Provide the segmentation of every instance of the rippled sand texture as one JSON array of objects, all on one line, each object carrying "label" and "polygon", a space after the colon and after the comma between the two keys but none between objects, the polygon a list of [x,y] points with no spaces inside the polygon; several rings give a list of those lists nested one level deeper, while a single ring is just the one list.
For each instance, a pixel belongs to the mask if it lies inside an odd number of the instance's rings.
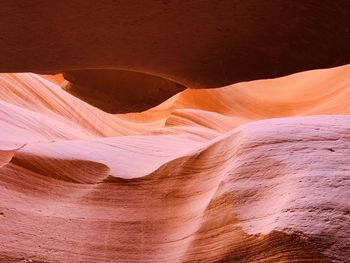
[{"label": "rippled sand texture", "polygon": [[185,90],[158,106],[145,112],[120,115],[107,114],[68,94],[54,82],[37,75],[28,73],[0,74],[0,262],[238,262],[347,262],[350,257],[350,180],[350,65],[337,68],[305,72],[277,79],[247,82],[211,90]]}]

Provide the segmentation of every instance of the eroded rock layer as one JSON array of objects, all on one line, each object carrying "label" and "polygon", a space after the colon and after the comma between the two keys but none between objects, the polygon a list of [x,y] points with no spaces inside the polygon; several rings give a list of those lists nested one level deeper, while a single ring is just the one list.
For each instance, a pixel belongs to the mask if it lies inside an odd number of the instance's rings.
[{"label": "eroded rock layer", "polygon": [[214,90],[185,90],[156,107],[141,113],[114,115],[106,113],[70,95],[58,85],[59,79],[52,81],[32,73],[0,74],[0,262],[267,262],[346,262],[350,257],[350,202],[350,166],[348,161],[350,154],[350,66],[336,68],[301,73],[282,78],[241,83]]}]

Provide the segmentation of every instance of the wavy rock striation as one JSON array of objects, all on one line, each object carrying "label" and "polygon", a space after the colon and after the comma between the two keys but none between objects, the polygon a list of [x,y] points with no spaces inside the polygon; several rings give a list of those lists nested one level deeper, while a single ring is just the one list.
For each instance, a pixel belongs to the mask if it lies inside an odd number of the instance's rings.
[{"label": "wavy rock striation", "polygon": [[285,262],[346,262],[350,257],[350,207],[349,203],[350,175],[350,118],[349,114],[350,66],[336,68],[300,73],[282,78],[241,83],[214,90],[185,90],[156,107],[144,112],[119,115],[105,113],[70,95],[53,82],[36,74],[24,73],[0,75],[0,241],[0,262]]}]

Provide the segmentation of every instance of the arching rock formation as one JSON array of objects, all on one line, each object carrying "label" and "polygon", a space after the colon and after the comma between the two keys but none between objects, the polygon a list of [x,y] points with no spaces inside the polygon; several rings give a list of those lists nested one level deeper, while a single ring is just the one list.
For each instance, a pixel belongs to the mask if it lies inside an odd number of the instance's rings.
[{"label": "arching rock formation", "polygon": [[146,74],[129,71],[105,70],[84,70],[80,71],[74,71],[66,72],[62,75],[67,81],[60,84],[66,91],[90,104],[110,113],[123,113],[143,111],[156,106],[176,94],[185,89],[183,86],[168,80]]}]

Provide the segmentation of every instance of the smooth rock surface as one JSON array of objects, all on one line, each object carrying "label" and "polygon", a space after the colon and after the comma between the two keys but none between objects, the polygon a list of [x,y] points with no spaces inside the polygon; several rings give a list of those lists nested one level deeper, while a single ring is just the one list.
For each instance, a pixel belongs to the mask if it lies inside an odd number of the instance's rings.
[{"label": "smooth rock surface", "polygon": [[106,113],[70,95],[58,85],[60,81],[30,73],[0,74],[0,262],[243,262],[346,262],[350,257],[350,161],[350,66],[330,69],[305,72],[277,79],[252,81],[211,90],[185,90],[146,112],[114,115]]},{"label": "smooth rock surface", "polygon": [[180,1],[176,0],[130,0],[126,1],[104,0],[62,0],[58,1],[36,0],[2,0],[0,12],[0,47],[1,53],[0,72],[63,72],[71,70],[102,69],[113,69],[140,72],[156,76],[179,83],[186,87],[202,88],[207,87],[218,87],[242,81],[283,76],[289,74],[306,70],[334,67],[350,63],[350,2],[346,0],[297,0],[293,1],[279,0],[223,0],[219,1],[207,0]]}]

